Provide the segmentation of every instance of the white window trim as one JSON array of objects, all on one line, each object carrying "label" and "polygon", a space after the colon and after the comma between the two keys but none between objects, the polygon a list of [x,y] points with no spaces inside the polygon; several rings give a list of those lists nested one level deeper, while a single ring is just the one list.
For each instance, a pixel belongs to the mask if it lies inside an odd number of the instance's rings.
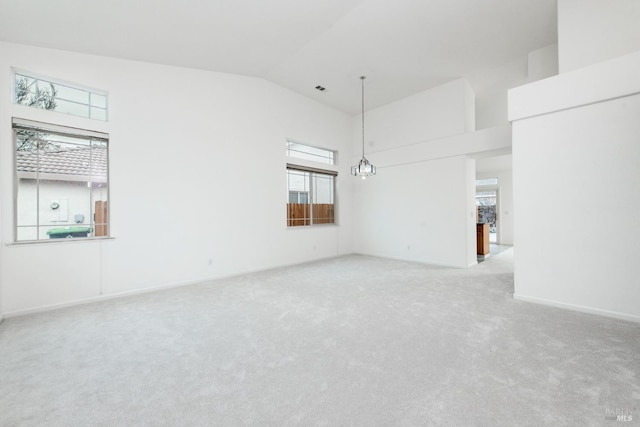
[{"label": "white window trim", "polygon": [[[322,147],[309,144],[293,139],[287,137],[286,142],[286,152],[288,153],[291,151],[288,144],[296,144],[307,147],[315,149],[327,151],[332,153],[333,155],[332,163],[329,163],[320,161],[316,161],[308,159],[303,159],[293,156],[287,155],[288,158],[296,159],[296,162],[301,161],[307,161],[313,163],[331,167],[332,166],[338,166],[338,151],[330,148]],[[314,154],[308,154],[312,156]],[[321,155],[317,157],[322,157]]]},{"label": "white window trim", "polygon": [[[48,82],[70,88],[88,92],[90,97],[92,93],[106,97],[105,116],[104,120],[93,117],[89,117],[53,110],[49,111],[60,114],[73,116],[105,123],[109,121],[109,95],[108,91],[60,79],[54,78],[40,74],[17,68],[11,66],[12,76],[11,100],[14,105],[21,105],[25,107],[29,107],[22,104],[17,104],[16,83],[16,76],[19,75],[37,80]],[[98,108],[103,109],[102,107],[98,107],[85,104],[80,105],[86,105],[90,108]],[[67,101],[71,103],[75,101]]]},{"label": "white window trim", "polygon": [[15,83],[16,74],[21,75],[39,80],[43,80],[48,82],[90,92],[108,97],[109,95],[108,91],[92,87],[61,79],[55,78],[15,67],[11,67],[12,75],[12,102],[16,102]]},{"label": "white window trim", "polygon": [[88,137],[109,140],[109,134],[102,132],[72,127],[68,126],[36,121],[22,118],[12,117],[12,128],[15,126],[30,128],[37,130],[42,130],[65,135],[83,137]]},{"label": "white window trim", "polygon": [[[288,225],[289,218],[287,216],[285,225],[286,229],[306,229],[316,227],[321,227],[325,226],[329,227],[338,225],[338,198],[337,189],[338,185],[337,180],[338,174],[337,170],[326,169],[315,167],[309,167],[301,164],[287,163],[285,169],[287,176],[289,171],[291,170],[316,174],[328,175],[333,177],[333,199],[334,219],[334,223],[325,223],[315,224],[312,222],[309,225],[304,225],[292,226]],[[313,187],[311,183],[308,193],[309,193],[309,199],[308,204],[313,205]],[[287,196],[286,201],[288,205],[289,202],[289,188],[287,182],[286,191]],[[309,220],[313,220],[312,215]]]},{"label": "white window trim", "polygon": [[[18,220],[17,192],[18,178],[16,160],[15,134],[14,131],[15,126],[62,135],[94,139],[107,141],[107,184],[110,180],[109,155],[109,134],[91,130],[30,120],[21,118],[13,117],[11,122],[11,126],[13,145],[13,196],[13,234],[12,241],[6,244],[9,246],[15,245],[36,244],[58,244],[76,242],[91,242],[115,239],[111,234],[111,202],[110,185],[107,186],[108,211],[106,224],[108,232],[108,236],[90,236],[81,238],[48,240],[44,239],[30,240],[17,240]],[[95,228],[95,221],[91,218],[90,222]]]}]

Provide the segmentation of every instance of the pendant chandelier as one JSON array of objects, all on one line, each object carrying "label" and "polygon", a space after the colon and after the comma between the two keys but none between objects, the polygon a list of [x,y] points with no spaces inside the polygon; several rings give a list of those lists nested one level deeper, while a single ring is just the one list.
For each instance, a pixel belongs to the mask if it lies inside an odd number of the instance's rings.
[{"label": "pendant chandelier", "polygon": [[376,167],[369,162],[365,157],[364,152],[365,141],[364,130],[365,129],[364,122],[364,82],[365,76],[361,76],[362,94],[362,158],[357,165],[351,167],[351,173],[355,176],[359,176],[363,179],[376,174]]}]

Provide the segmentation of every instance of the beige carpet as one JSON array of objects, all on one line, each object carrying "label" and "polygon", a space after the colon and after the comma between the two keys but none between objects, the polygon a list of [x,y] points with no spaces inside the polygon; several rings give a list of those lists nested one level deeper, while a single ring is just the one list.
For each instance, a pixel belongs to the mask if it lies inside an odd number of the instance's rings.
[{"label": "beige carpet", "polygon": [[351,256],[120,299],[9,319],[0,325],[0,426],[131,426],[252,425],[287,426],[334,425],[571,426],[623,425],[610,419],[617,409],[630,411],[635,426],[640,418],[640,325],[521,302],[513,301],[512,249],[467,270],[457,270],[362,256]]}]

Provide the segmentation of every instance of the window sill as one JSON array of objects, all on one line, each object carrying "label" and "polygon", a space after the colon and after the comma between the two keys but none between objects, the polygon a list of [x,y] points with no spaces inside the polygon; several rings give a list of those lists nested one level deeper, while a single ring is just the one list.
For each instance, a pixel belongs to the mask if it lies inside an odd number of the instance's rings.
[{"label": "window sill", "polygon": [[337,227],[340,225],[336,223],[333,224],[319,224],[311,225],[291,226],[285,226],[286,230],[293,229],[307,229],[328,228]]},{"label": "window sill", "polygon": [[68,243],[91,242],[97,242],[115,240],[115,237],[108,237],[88,238],[79,237],[75,238],[66,238],[45,240],[29,241],[11,242],[5,243],[5,246],[11,247],[12,246],[26,246],[30,245],[51,244],[64,244]]}]

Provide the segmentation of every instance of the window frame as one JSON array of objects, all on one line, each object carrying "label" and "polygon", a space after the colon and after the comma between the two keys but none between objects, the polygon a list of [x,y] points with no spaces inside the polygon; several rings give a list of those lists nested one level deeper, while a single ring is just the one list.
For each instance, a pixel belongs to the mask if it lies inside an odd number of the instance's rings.
[{"label": "window frame", "polygon": [[[105,122],[109,122],[109,95],[107,91],[89,87],[71,82],[46,76],[20,69],[12,68],[12,103],[15,105],[21,105],[28,108],[33,108],[57,113],[67,115]],[[17,102],[17,86],[19,77],[22,77],[35,80],[37,85],[40,82],[87,93],[88,97],[88,104],[74,100],[61,97],[56,97],[61,101],[87,107],[88,115],[75,114],[71,112],[61,111],[55,109],[49,110],[36,106],[31,106]],[[93,105],[91,101],[92,95],[104,97],[104,107]],[[94,116],[92,113],[93,109],[98,109],[104,111],[104,118]]]},{"label": "window frame", "polygon": [[476,187],[486,187],[495,186],[499,185],[499,178],[497,177],[491,176],[493,177],[481,178],[476,178],[476,179],[475,183]]},{"label": "window frame", "polygon": [[[338,225],[337,204],[337,182],[338,172],[333,170],[304,166],[296,164],[286,163],[287,189],[287,206],[286,225],[287,229],[301,228],[323,226],[333,226]],[[298,191],[289,189],[289,175],[290,171],[295,171],[309,174],[309,189],[304,191],[308,194],[308,202],[304,204],[309,206],[309,217],[302,218],[303,224],[292,224],[292,222],[300,219],[291,218],[289,207],[290,203],[289,195],[291,191]],[[333,212],[332,213],[332,222],[326,222],[314,223],[313,205],[315,204],[314,185],[314,178],[318,175],[327,176],[331,177],[332,183],[331,187]],[[310,223],[306,224],[307,220]]]},{"label": "window frame", "polygon": [[[291,139],[286,139],[286,156],[290,158],[304,161],[308,161],[320,164],[333,166],[337,165],[337,151],[307,144]],[[311,151],[296,150],[291,148],[292,144],[310,149]],[[325,156],[313,153],[314,150],[322,151],[328,154]],[[307,156],[300,156],[292,155],[292,153],[302,153]],[[320,160],[318,159],[325,159],[329,161]]]},{"label": "window frame", "polygon": [[[13,148],[13,244],[23,244],[46,243],[77,241],[93,241],[111,239],[111,207],[109,153],[110,139],[108,133],[79,128],[12,117],[11,125]],[[76,182],[86,182],[91,190],[89,194],[89,218],[88,225],[90,229],[87,236],[68,238],[52,238],[46,239],[40,237],[40,229],[48,226],[41,223],[40,200],[40,170],[35,171],[36,199],[36,224],[31,226],[36,228],[36,239],[18,239],[19,219],[18,193],[20,178],[18,168],[17,130],[30,130],[55,135],[59,137],[65,137],[88,141],[91,150],[93,140],[105,144],[105,168],[106,205],[105,212],[106,222],[97,223],[96,200],[93,193],[94,185],[97,181],[93,181],[91,171],[91,163],[89,167],[88,181],[80,180]],[[96,231],[97,227],[103,227],[102,230],[107,234],[96,237]],[[75,180],[59,180],[63,182],[75,182]],[[40,169],[39,161],[36,169]]]},{"label": "window frame", "polygon": [[[289,203],[303,203],[305,203],[301,201],[301,199],[306,199],[307,203],[309,200],[309,191],[305,191],[289,190]],[[297,200],[297,202],[292,202],[292,196],[295,195]]]}]

